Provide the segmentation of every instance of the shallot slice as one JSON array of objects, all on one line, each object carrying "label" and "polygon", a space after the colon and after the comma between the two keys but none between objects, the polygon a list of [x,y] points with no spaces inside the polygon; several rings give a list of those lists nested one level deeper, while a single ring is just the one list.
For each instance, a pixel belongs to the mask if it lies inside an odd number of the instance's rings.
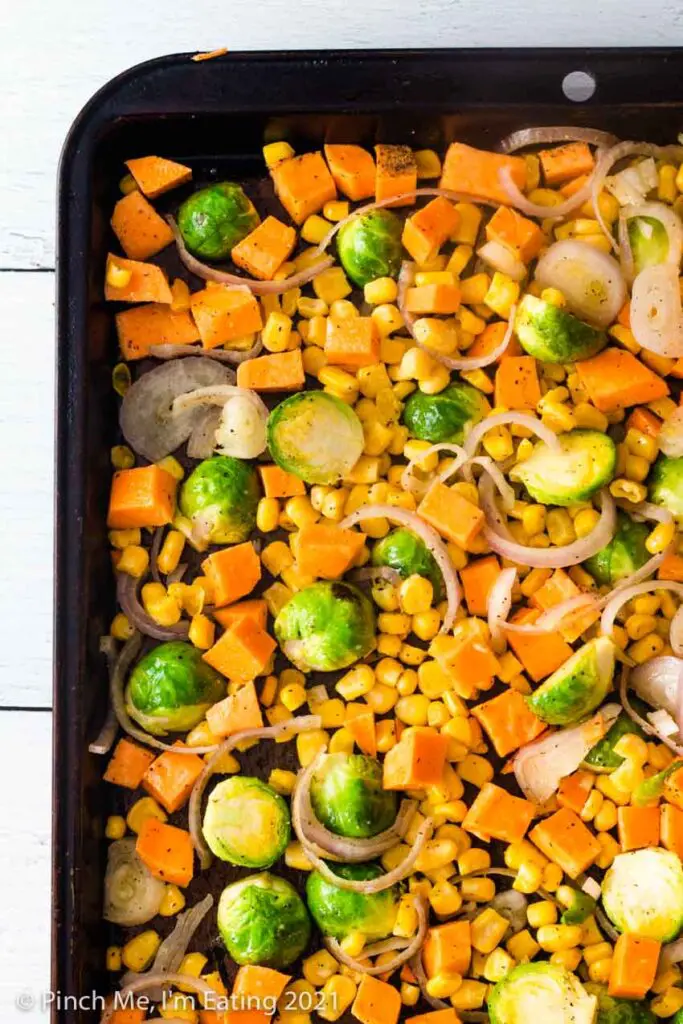
[{"label": "shallot slice", "polygon": [[326,935],[323,940],[326,947],[338,961],[353,970],[371,976],[389,974],[418,954],[425,940],[429,924],[429,915],[424,897],[417,895],[413,900],[418,919],[418,928],[412,939],[393,938],[364,948],[362,955],[364,960],[395,949],[399,951],[396,956],[387,962],[370,966],[346,954],[337,940]]},{"label": "shallot slice", "polygon": [[501,571],[488,596],[488,624],[491,636],[491,645],[495,654],[502,654],[506,646],[505,633],[502,627],[508,617],[512,604],[512,592],[517,579],[517,570],[513,568],[506,568]]},{"label": "shallot slice", "polygon": [[618,140],[616,136],[602,130],[572,126],[546,126],[520,129],[512,132],[501,140],[498,147],[501,152],[508,154],[530,146],[579,141],[598,147],[610,147],[616,144]]}]

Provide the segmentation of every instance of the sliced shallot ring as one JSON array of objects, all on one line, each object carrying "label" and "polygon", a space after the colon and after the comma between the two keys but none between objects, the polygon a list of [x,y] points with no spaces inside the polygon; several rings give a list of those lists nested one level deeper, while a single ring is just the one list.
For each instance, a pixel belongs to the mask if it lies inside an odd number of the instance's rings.
[{"label": "sliced shallot ring", "polygon": [[216,999],[217,991],[203,979],[186,974],[155,972],[150,972],[141,975],[122,988],[117,994],[117,998],[112,1001],[101,1017],[100,1024],[110,1024],[118,1007],[130,1005],[127,997],[147,990],[171,985],[181,989],[188,989],[201,996],[205,996],[212,1000]]},{"label": "sliced shallot ring", "polygon": [[234,397],[244,397],[252,401],[263,412],[268,416],[268,408],[258,394],[253,390],[227,384],[200,388],[180,395],[174,401],[171,408],[171,415],[177,415],[198,405],[224,405]]},{"label": "sliced shallot ring", "polygon": [[567,142],[585,142],[596,147],[603,146],[610,147],[616,144],[618,140],[616,136],[602,130],[572,126],[546,126],[520,129],[512,132],[501,140],[498,147],[501,152],[509,154],[530,146]]},{"label": "sliced shallot ring", "polygon": [[607,635],[611,634],[619,611],[622,606],[636,596],[658,590],[669,590],[683,598],[683,583],[664,580],[652,580],[637,583],[631,586],[617,588],[611,595],[604,608],[600,623],[601,634]]},{"label": "sliced shallot ring", "polygon": [[512,605],[512,592],[517,579],[517,570],[513,568],[506,568],[500,572],[488,595],[488,624],[491,637],[491,645],[495,654],[502,654],[505,648],[505,633],[502,627],[506,622]]},{"label": "sliced shallot ring", "polygon": [[679,282],[679,266],[666,263],[645,267],[636,277],[632,286],[630,310],[630,323],[633,336],[641,347],[660,356],[679,359],[683,354],[683,310]]},{"label": "sliced shallot ring", "polygon": [[385,504],[373,504],[360,508],[343,519],[339,527],[347,529],[365,520],[372,518],[385,518],[403,525],[418,535],[424,542],[435,559],[443,577],[447,598],[447,606],[440,632],[447,632],[452,628],[461,598],[460,585],[445,544],[437,532],[416,513]]},{"label": "sliced shallot ring", "polygon": [[138,597],[138,588],[143,581],[120,571],[117,575],[117,597],[123,611],[131,624],[142,633],[160,641],[166,641],[186,638],[189,630],[189,623],[182,621],[173,626],[161,626],[145,611]]},{"label": "sliced shallot ring", "polygon": [[[88,747],[90,753],[98,755],[106,755],[112,748],[118,728],[118,722],[110,701],[109,703],[106,718],[98,736]],[[107,659],[108,673],[110,680],[118,657],[118,649],[115,639],[108,634],[100,638],[99,650]]]},{"label": "sliced shallot ring", "polygon": [[504,510],[509,511],[513,508],[515,500],[515,494],[514,490],[507,480],[502,470],[490,456],[474,456],[462,467],[466,480],[472,480],[471,466],[478,465],[484,470],[499,493]]},{"label": "sliced shallot ring", "polygon": [[[293,735],[321,728],[321,717],[316,715],[307,715],[289,719],[272,726],[243,730],[233,734],[216,746],[210,748],[213,755],[195,782],[190,798],[189,807],[189,825],[194,847],[199,857],[202,869],[208,867],[211,861],[211,852],[203,839],[201,819],[201,802],[207,785],[216,770],[216,766],[224,755],[229,753],[245,740],[275,739],[290,731]],[[200,752],[201,748],[189,748],[189,752]]]},{"label": "sliced shallot ring", "polygon": [[421,952],[417,952],[409,961],[409,966],[413,971],[422,995],[425,1001],[435,1010],[447,1009],[451,1009],[451,1004],[437,997],[431,996],[427,989],[427,979],[422,960]]},{"label": "sliced shallot ring", "polygon": [[506,411],[486,417],[472,428],[464,442],[464,449],[470,457],[474,456],[477,448],[483,437],[490,429],[509,424],[520,426],[531,431],[551,449],[559,451],[561,446],[556,434],[538,419],[530,414],[513,411]]},{"label": "sliced shallot ring", "polygon": [[616,942],[620,937],[620,933],[612,924],[600,905],[596,904],[593,912],[599,926],[602,930],[612,942]]},{"label": "sliced shallot ring", "polygon": [[632,705],[628,696],[630,670],[627,666],[623,664],[619,684],[619,695],[620,701],[625,711],[632,721],[640,727],[646,735],[653,736],[679,756],[683,755],[683,747],[671,740],[669,736],[659,730],[649,721],[641,716]]},{"label": "sliced shallot ring", "polygon": [[150,346],[150,355],[162,360],[172,359],[184,356],[196,356],[203,357],[234,365],[238,365],[259,355],[263,348],[263,342],[259,335],[251,349],[243,351],[222,349],[220,348],[206,349],[192,345],[172,344],[170,343]]},{"label": "sliced shallot ring", "polygon": [[539,219],[562,219],[584,204],[591,196],[592,182],[599,166],[599,161],[592,173],[581,188],[569,198],[559,204],[552,206],[543,206],[529,200],[519,188],[513,179],[511,169],[507,166],[501,167],[499,174],[499,180],[509,199],[512,206],[529,216]]},{"label": "sliced shallot ring", "polygon": [[533,623],[504,623],[504,631],[530,635],[539,635],[557,631],[562,625],[566,626],[574,618],[591,610],[599,612],[601,605],[594,595],[587,593],[582,593],[566,600],[548,609]]},{"label": "sliced shallot ring", "polygon": [[[432,455],[444,451],[454,452],[456,456],[454,462],[441,472],[436,479],[442,483],[461,468],[469,458],[463,447],[454,443],[442,442],[433,445],[425,451],[420,453],[410,460],[403,471],[401,479],[401,486],[404,490],[412,491],[414,486],[414,469]],[[425,481],[425,485],[429,486],[430,481]]]},{"label": "sliced shallot ring", "polygon": [[[345,953],[338,941],[332,937],[324,936],[323,943],[336,960],[353,970],[370,976],[374,976],[392,972],[415,956],[419,954],[425,939],[429,924],[427,907],[424,898],[418,895],[413,900],[418,919],[418,926],[415,936],[410,940],[395,938],[366,947],[362,954],[364,958],[378,956],[393,949],[400,950],[397,955],[386,963],[369,966]],[[398,947],[395,943],[402,943]]]},{"label": "sliced shallot ring", "polygon": [[179,257],[187,269],[202,279],[219,283],[238,289],[245,290],[257,295],[273,294],[278,295],[309,282],[321,272],[331,266],[334,261],[330,258],[321,260],[313,265],[285,279],[276,281],[266,281],[244,277],[212,267],[204,263],[192,255],[187,248],[174,218],[170,215],[165,217],[173,232]]}]

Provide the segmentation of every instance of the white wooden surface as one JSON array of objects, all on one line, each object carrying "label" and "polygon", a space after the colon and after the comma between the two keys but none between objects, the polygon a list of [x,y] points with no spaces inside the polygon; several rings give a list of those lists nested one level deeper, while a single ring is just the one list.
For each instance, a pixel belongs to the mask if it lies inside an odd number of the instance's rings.
[{"label": "white wooden surface", "polygon": [[125,67],[164,53],[227,46],[233,50],[334,47],[683,45],[683,10],[677,0],[660,0],[655,9],[649,0],[579,0],[561,5],[542,0],[375,0],[371,5],[359,0],[231,0],[196,0],[191,4],[142,0],[24,0],[20,3],[0,3],[0,301],[3,328],[0,347],[0,798],[0,1019],[5,1024],[48,1018],[45,1013],[15,1006],[15,998],[26,991],[38,995],[48,987],[50,785],[52,456],[54,203],[56,165],[63,138],[75,115],[96,89]]}]

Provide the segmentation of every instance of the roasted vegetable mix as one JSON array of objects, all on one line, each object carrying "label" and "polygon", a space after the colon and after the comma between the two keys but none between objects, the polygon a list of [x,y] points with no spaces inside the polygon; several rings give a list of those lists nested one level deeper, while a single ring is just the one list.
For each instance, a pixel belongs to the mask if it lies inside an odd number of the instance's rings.
[{"label": "roasted vegetable mix", "polygon": [[[285,140],[263,146],[267,182],[193,182],[191,168],[160,157],[131,158],[111,222],[116,239],[104,275],[120,341],[111,383],[121,400],[122,443],[114,448],[108,526],[119,608],[101,645],[110,673],[111,712],[91,751],[106,758],[105,780],[118,789],[117,812],[108,818],[103,916],[112,932],[106,965],[116,992],[102,1021],[129,1024],[160,1018],[203,1024],[235,1024],[234,1013],[255,1013],[256,1024],[307,1024],[349,1016],[364,1024],[490,1022],[494,1024],[650,1024],[656,1017],[683,1020],[683,417],[678,404],[682,366],[683,147],[620,142],[602,131],[551,127],[514,132],[491,153],[454,140],[443,153],[397,145],[331,145],[297,154]],[[184,271],[170,279],[156,256],[174,245]]]}]

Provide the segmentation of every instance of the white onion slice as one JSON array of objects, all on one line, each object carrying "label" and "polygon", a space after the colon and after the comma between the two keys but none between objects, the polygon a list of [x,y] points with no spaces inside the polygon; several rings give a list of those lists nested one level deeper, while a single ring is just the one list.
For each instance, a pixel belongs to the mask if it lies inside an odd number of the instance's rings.
[{"label": "white onion slice", "polygon": [[621,712],[620,704],[607,704],[586,722],[547,734],[524,746],[516,753],[513,762],[515,776],[524,795],[534,803],[543,804],[556,792],[562,780],[576,771],[592,747],[602,738]]},{"label": "white onion slice", "polygon": [[216,431],[220,422],[221,408],[212,407],[204,410],[193,432],[188,440],[186,450],[188,458],[203,460],[211,457],[216,447]]},{"label": "white onion slice", "polygon": [[519,282],[526,276],[526,266],[511,250],[501,243],[495,240],[489,240],[477,250],[477,255],[485,264]]},{"label": "white onion slice", "polygon": [[662,356],[676,358],[683,356],[683,319],[678,268],[670,264],[660,264],[644,268],[633,281],[630,314],[631,329],[636,340],[643,348]]},{"label": "white onion slice", "polygon": [[560,628],[569,626],[573,619],[580,617],[591,611],[598,613],[602,606],[599,600],[593,595],[589,593],[582,593],[557,604],[547,610],[533,623],[516,623],[504,622],[505,632],[513,632],[530,635],[554,632]]},{"label": "white onion slice", "polygon": [[126,927],[130,927],[147,923],[158,913],[165,891],[165,884],[151,873],[136,851],[136,840],[131,837],[113,841],[109,846],[107,854],[107,865],[104,883],[104,909],[103,916],[106,921]]},{"label": "white onion slice", "polygon": [[683,407],[678,407],[664,422],[657,438],[659,450],[668,457],[673,458],[678,458],[683,456]]},{"label": "white onion slice", "polygon": [[[509,932],[516,934],[525,929],[528,923],[527,919],[528,901],[525,895],[515,889],[510,889],[495,895],[488,905],[509,922]],[[480,913],[480,908],[476,906],[476,913]]]},{"label": "white onion slice", "polygon": [[[89,752],[98,755],[106,755],[112,748],[118,729],[118,722],[111,704],[109,702],[105,721],[96,739],[90,743],[88,748]],[[110,635],[100,637],[99,650],[106,657],[109,677],[110,679],[115,667],[118,657],[118,646],[115,639]]]},{"label": "white onion slice", "polygon": [[509,484],[501,468],[488,456],[473,456],[461,468],[466,479],[472,481],[472,475],[471,468],[476,465],[481,467],[489,477],[499,493],[504,511],[509,511],[513,508],[516,498],[513,487]]},{"label": "white onion slice", "polygon": [[587,876],[581,884],[581,890],[590,897],[595,900],[597,900],[601,897],[602,891],[600,883],[595,879],[589,876]]},{"label": "white onion slice", "polygon": [[679,727],[673,717],[665,709],[661,708],[646,714],[648,719],[659,734],[669,737],[677,736],[679,733]]},{"label": "white onion slice", "polygon": [[201,388],[183,395],[175,400],[172,407],[172,416],[180,415],[188,409],[203,404],[222,406],[218,427],[215,434],[215,445],[222,454],[244,459],[254,459],[266,449],[266,426],[269,410],[258,394],[252,390],[229,385]]},{"label": "white onion slice", "polygon": [[683,597],[683,584],[674,581],[658,580],[650,580],[633,585],[617,588],[607,602],[603,611],[600,626],[601,634],[611,634],[618,612],[622,606],[636,596],[658,590],[669,590]]},{"label": "white onion slice", "polygon": [[365,948],[362,954],[365,959],[380,955],[392,949],[400,950],[394,958],[384,964],[371,966],[346,954],[337,940],[328,936],[322,937],[326,947],[338,961],[352,970],[371,976],[389,974],[419,953],[425,940],[429,924],[429,914],[424,896],[416,895],[413,900],[418,919],[418,927],[415,935],[410,940],[399,938],[390,939]]},{"label": "white onion slice", "polygon": [[612,146],[618,141],[616,136],[602,130],[572,126],[546,126],[520,129],[513,132],[502,139],[498,147],[501,152],[508,154],[530,146],[569,142],[584,142],[596,146]]},{"label": "white onion slice", "polygon": [[552,244],[540,259],[535,269],[535,278],[543,288],[556,288],[564,294],[571,312],[600,327],[607,327],[614,321],[627,298],[627,290],[620,266],[613,257],[578,239],[565,239]]},{"label": "white onion slice", "polygon": [[663,710],[673,717],[677,717],[679,702],[679,691],[683,681],[683,660],[673,656],[658,656],[632,668],[629,683],[630,687],[651,707]]},{"label": "white onion slice", "polygon": [[629,668],[623,664],[619,685],[619,695],[623,708],[633,722],[637,724],[643,731],[647,735],[656,737],[661,742],[678,755],[683,755],[683,747],[674,742],[669,736],[661,732],[650,722],[639,714],[630,702],[628,694],[630,683]]},{"label": "white onion slice", "polygon": [[263,348],[263,343],[259,335],[251,349],[242,351],[236,349],[232,350],[220,348],[204,349],[200,346],[191,345],[171,344],[155,345],[150,347],[150,355],[162,360],[171,360],[183,356],[195,356],[233,365],[238,365],[259,355]]},{"label": "white onion slice", "polygon": [[189,438],[202,416],[201,409],[192,408],[177,416],[171,414],[172,405],[179,396],[203,387],[230,384],[232,373],[216,363],[199,358],[187,358],[158,366],[142,375],[128,390],[123,399],[120,412],[120,424],[123,435],[132,449],[154,463],[174,451]]},{"label": "white onion slice", "polygon": [[452,628],[461,598],[460,585],[445,544],[437,532],[416,513],[385,504],[373,504],[360,508],[348,516],[339,524],[341,528],[347,529],[365,520],[375,518],[385,518],[403,525],[421,538],[435,559],[443,577],[447,599],[447,606],[440,632],[447,632]]},{"label": "white onion slice", "polygon": [[506,568],[501,571],[488,596],[488,624],[491,636],[491,645],[494,653],[501,654],[505,651],[506,639],[502,626],[507,620],[512,604],[512,593],[517,577],[517,570],[513,568]]},{"label": "white onion slice", "polygon": [[177,916],[173,930],[161,944],[150,969],[151,973],[172,973],[178,970],[194,935],[201,924],[214,905],[214,897],[210,894],[197,904]]},{"label": "white onion slice", "polygon": [[551,449],[559,451],[561,446],[557,436],[553,431],[534,416],[522,412],[512,411],[506,411],[487,417],[474,426],[465,440],[463,447],[470,458],[475,455],[477,448],[483,437],[488,431],[497,427],[510,424],[520,426],[530,431],[540,438]]}]

